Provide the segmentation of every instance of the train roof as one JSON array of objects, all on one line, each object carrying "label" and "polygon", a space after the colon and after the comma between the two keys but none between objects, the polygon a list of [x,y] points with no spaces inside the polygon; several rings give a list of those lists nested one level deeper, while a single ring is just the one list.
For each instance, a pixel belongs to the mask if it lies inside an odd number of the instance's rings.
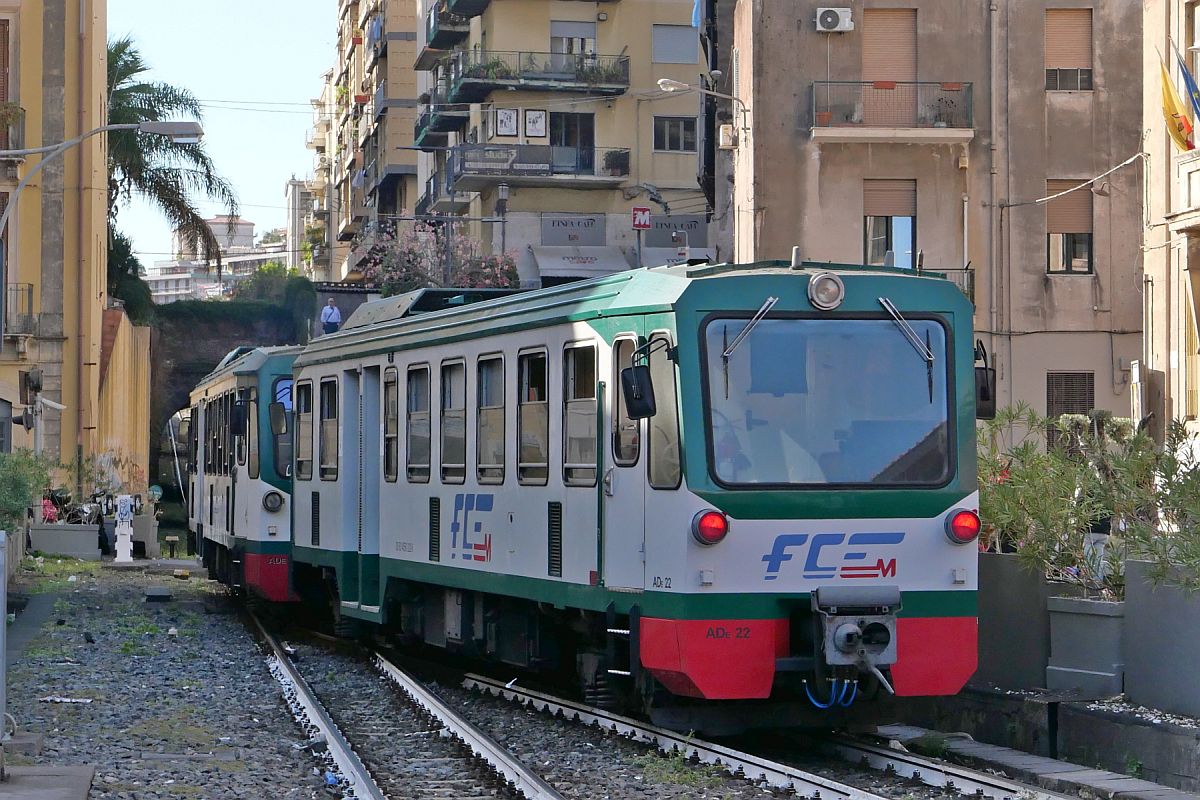
[{"label": "train roof", "polygon": [[270,358],[281,356],[296,356],[305,349],[300,345],[289,345],[287,346],[261,347],[241,346],[229,352],[213,370],[198,383],[192,394],[207,385],[227,377],[257,373]]},{"label": "train roof", "polygon": [[509,328],[536,326],[627,314],[669,311],[687,288],[695,281],[738,276],[793,275],[832,271],[845,274],[874,275],[933,281],[948,285],[941,273],[898,268],[808,261],[795,266],[786,261],[765,261],[746,264],[682,265],[635,269],[540,290],[429,289],[368,302],[355,311],[341,330],[312,340],[294,362],[298,366],[335,361],[354,356],[400,349],[434,338],[443,340],[468,339]]}]

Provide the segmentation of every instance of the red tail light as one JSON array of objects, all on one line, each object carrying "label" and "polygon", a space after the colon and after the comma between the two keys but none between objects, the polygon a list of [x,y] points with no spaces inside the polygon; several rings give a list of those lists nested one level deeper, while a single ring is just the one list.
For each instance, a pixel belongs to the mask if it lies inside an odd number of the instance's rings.
[{"label": "red tail light", "polygon": [[970,510],[960,509],[953,512],[946,520],[946,533],[951,542],[958,544],[967,544],[977,539],[981,531],[981,520],[977,513]]},{"label": "red tail light", "polygon": [[714,510],[700,511],[693,519],[691,529],[693,537],[699,543],[705,545],[713,545],[724,539],[729,529],[728,518],[723,514]]}]

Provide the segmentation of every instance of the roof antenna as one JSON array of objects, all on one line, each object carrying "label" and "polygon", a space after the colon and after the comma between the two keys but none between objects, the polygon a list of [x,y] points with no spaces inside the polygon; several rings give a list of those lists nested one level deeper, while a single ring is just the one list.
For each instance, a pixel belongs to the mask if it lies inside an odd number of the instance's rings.
[{"label": "roof antenna", "polygon": [[800,254],[800,247],[795,245],[792,249],[791,266],[792,269],[801,269],[803,265],[803,261]]}]

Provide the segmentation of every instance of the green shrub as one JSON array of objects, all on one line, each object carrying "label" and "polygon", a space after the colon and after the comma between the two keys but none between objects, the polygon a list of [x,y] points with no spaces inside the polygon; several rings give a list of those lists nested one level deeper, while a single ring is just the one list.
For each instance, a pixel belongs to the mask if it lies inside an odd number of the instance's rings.
[{"label": "green shrub", "polygon": [[28,450],[19,450],[11,453],[0,453],[0,529],[11,532],[22,528],[26,517],[26,509],[41,499],[43,490],[49,487],[51,474],[57,467],[51,460],[34,454]]}]

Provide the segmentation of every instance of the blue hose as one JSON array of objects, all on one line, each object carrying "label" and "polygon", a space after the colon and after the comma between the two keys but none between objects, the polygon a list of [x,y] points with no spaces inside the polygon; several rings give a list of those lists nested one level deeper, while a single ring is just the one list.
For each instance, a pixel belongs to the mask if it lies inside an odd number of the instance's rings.
[{"label": "blue hose", "polygon": [[806,679],[803,682],[808,698],[813,705],[820,709],[830,709],[840,698],[838,690],[838,680],[833,678],[833,684],[828,702],[823,704],[816,699],[813,695]]},{"label": "blue hose", "polygon": [[[852,705],[855,700],[857,695],[858,682],[856,678],[850,688],[850,681],[846,681],[838,701],[840,706],[848,708]],[[845,697],[847,687],[851,689],[851,692],[848,698]]]}]

